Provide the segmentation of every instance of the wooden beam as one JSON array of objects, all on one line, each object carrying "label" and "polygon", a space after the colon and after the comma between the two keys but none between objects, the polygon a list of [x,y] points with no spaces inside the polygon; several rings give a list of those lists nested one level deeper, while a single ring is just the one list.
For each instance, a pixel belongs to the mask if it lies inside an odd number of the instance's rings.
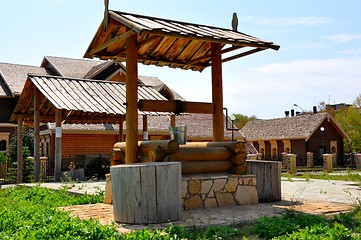
[{"label": "wooden beam", "polygon": [[144,142],[146,140],[148,140],[148,124],[147,115],[143,115],[143,138]]},{"label": "wooden beam", "polygon": [[212,102],[214,107],[213,118],[213,141],[224,141],[224,126],[223,103],[223,98],[222,75],[222,65],[221,54],[219,53],[221,49],[221,43],[212,43],[211,45],[212,59],[211,57],[212,68],[211,72],[212,76]]},{"label": "wooden beam", "polygon": [[118,141],[120,142],[124,142],[124,136],[123,129],[124,121],[124,117],[121,117],[119,121],[119,130]]},{"label": "wooden beam", "polygon": [[40,96],[40,92],[37,88],[34,93],[34,182],[39,182],[40,178],[40,127],[39,114],[40,116],[39,110]]},{"label": "wooden beam", "polygon": [[[227,53],[244,47],[240,46],[231,46],[231,47],[224,49],[219,52],[221,54]],[[192,60],[192,61],[186,63],[188,64],[192,64],[196,62],[200,61],[204,59],[211,58],[212,54],[210,54],[200,57],[197,58]],[[218,54],[217,52],[216,54]]]},{"label": "wooden beam", "polygon": [[23,144],[22,139],[23,119],[24,118],[20,117],[18,119],[17,138],[17,184],[22,183],[23,167],[22,148]]},{"label": "wooden beam", "polygon": [[100,51],[104,49],[117,42],[125,39],[137,33],[132,30],[130,30],[121,35],[119,35],[105,42],[98,46],[91,49],[87,55],[91,56]]},{"label": "wooden beam", "polygon": [[234,56],[229,57],[222,60],[222,63],[237,59],[238,58],[244,57],[251,54],[256,53],[267,49],[261,48],[256,48],[254,49],[253,49],[249,51],[234,55]]},{"label": "wooden beam", "polygon": [[213,104],[211,103],[197,102],[188,102],[176,100],[171,101],[157,100],[139,100],[138,105],[139,110],[142,111],[166,112],[183,113],[195,113],[212,114],[213,112]]},{"label": "wooden beam", "polygon": [[171,125],[170,123],[171,127],[175,127],[176,125],[176,115],[172,114],[171,117]]},{"label": "wooden beam", "polygon": [[138,54],[137,39],[137,35],[134,34],[126,39],[126,69],[127,67],[126,76],[126,128],[127,132],[126,137],[126,154],[125,163],[128,164],[137,162],[138,134],[138,114],[137,110],[138,82]]},{"label": "wooden beam", "polygon": [[58,182],[61,180],[61,171],[62,153],[62,129],[61,125],[62,119],[61,114],[62,116],[62,110],[60,110],[56,109],[55,114],[55,158],[54,171],[55,181]]}]

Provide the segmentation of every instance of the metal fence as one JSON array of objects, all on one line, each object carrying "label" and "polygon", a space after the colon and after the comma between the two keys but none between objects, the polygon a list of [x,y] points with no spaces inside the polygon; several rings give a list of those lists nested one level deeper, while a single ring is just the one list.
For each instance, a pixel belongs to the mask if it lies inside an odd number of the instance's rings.
[{"label": "metal fence", "polygon": [[[17,168],[16,164],[9,160],[5,160],[0,163],[0,185],[9,184],[15,184],[17,181]],[[48,158],[41,158],[40,161],[40,178],[39,178],[41,182],[50,182],[54,181],[54,161],[48,160]],[[29,172],[29,171],[33,173],[33,168],[29,169],[23,169],[23,181],[24,179],[24,172]],[[33,161],[32,159],[28,159],[32,161],[31,165],[33,166]],[[34,180],[33,179],[33,176],[32,175],[30,181]]]}]

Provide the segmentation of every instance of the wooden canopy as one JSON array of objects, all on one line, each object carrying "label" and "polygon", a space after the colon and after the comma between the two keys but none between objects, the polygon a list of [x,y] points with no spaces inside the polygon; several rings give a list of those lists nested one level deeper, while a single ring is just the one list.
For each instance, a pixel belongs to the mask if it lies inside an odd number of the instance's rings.
[{"label": "wooden canopy", "polygon": [[[13,113],[12,119],[15,120],[21,115],[24,120],[34,119],[34,103],[33,99],[36,92],[39,91],[39,122],[55,122],[55,109],[62,110],[62,118],[65,123],[118,123],[125,114],[126,110],[125,84],[116,82],[81,79],[73,79],[55,76],[28,75],[22,94]],[[152,87],[144,85],[138,85],[138,98],[146,100],[166,100],[163,96]],[[139,115],[158,115],[162,113],[148,112],[139,111]]]},{"label": "wooden canopy", "polygon": [[221,50],[216,54],[222,54],[231,52],[237,50],[237,54],[222,60],[222,63],[228,61],[264,50],[268,48],[278,50],[279,46],[272,43],[237,31],[209,26],[152,17],[133,14],[115,11],[109,11],[109,20],[104,20],[98,29],[84,56],[86,58],[113,59],[119,61],[126,61],[126,39],[130,36],[134,34],[138,35],[137,45],[138,49],[138,62],[148,65],[167,66],[174,68],[189,69],[197,71],[201,71],[210,65],[211,59],[211,43],[219,43]]}]

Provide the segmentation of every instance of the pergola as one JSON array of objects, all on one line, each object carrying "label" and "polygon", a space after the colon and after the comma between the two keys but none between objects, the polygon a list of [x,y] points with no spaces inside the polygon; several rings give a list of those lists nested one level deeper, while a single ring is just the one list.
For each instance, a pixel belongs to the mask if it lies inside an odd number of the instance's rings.
[{"label": "pergola", "polygon": [[[17,180],[18,184],[22,182],[22,126],[24,121],[29,121],[34,123],[34,179],[36,183],[39,179],[40,165],[40,154],[39,150],[40,146],[40,122],[56,122],[55,143],[55,180],[59,180],[61,175],[62,141],[62,131],[61,124],[66,123],[87,124],[106,123],[119,124],[119,135],[122,142],[123,130],[123,124],[126,112],[126,88],[124,83],[110,81],[68,78],[64,77],[35,75],[29,74],[24,86],[24,88],[12,116],[12,120],[18,120],[18,132]],[[148,100],[167,100],[162,95],[151,86],[139,85],[136,98]],[[161,113],[146,111],[139,111],[139,114],[144,116],[151,115],[159,115],[165,113]]]},{"label": "pergola", "polygon": [[[213,141],[224,141],[224,127],[222,75],[222,63],[268,49],[278,50],[279,46],[271,42],[265,41],[249,35],[232,30],[197,24],[170,20],[115,11],[106,9],[104,19],[100,25],[84,56],[86,58],[99,58],[105,60],[110,59],[126,62],[126,131],[126,156],[125,163],[134,163],[137,158],[137,134],[138,108],[143,111],[209,113],[213,114]],[[185,102],[172,103],[162,100],[151,101],[143,100],[138,103],[137,93],[138,73],[137,66],[138,62],[148,65],[166,66],[188,70],[201,71],[211,65],[212,85],[212,103],[195,103]],[[232,56],[222,59],[222,55],[234,52]]]}]

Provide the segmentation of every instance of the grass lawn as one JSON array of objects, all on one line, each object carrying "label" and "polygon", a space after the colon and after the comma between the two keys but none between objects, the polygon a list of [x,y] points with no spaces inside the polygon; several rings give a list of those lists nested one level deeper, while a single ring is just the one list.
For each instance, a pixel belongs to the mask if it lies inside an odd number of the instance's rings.
[{"label": "grass lawn", "polygon": [[68,213],[59,209],[60,206],[64,206],[95,203],[102,202],[103,198],[102,193],[95,195],[72,196],[67,194],[66,189],[55,191],[37,186],[32,188],[20,187],[0,189],[0,239],[125,239],[167,239],[171,240],[184,239],[305,239],[361,239],[361,208],[357,206],[353,212],[326,219],[319,216],[309,215],[289,211],[281,217],[263,217],[251,224],[241,225],[212,227],[200,229],[187,229],[177,226],[172,226],[162,230],[151,231],[147,230],[135,231],[127,235],[123,235],[116,230],[116,224],[110,225],[102,225],[95,220],[82,220],[70,217]]}]

